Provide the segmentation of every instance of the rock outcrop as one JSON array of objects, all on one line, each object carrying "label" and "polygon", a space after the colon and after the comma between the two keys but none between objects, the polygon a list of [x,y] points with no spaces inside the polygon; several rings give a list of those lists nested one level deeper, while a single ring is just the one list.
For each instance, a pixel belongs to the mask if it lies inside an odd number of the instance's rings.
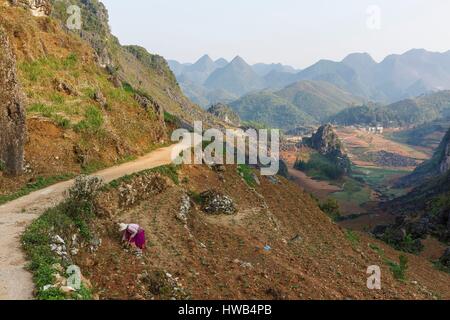
[{"label": "rock outcrop", "polygon": [[334,162],[342,169],[346,172],[349,172],[351,168],[351,163],[348,157],[344,147],[338,136],[331,125],[327,124],[320,127],[315,134],[313,134],[311,138],[304,139],[303,143],[307,146],[317,151],[324,156],[325,156]]},{"label": "rock outcrop", "polygon": [[153,99],[149,96],[142,94],[140,94],[136,93],[134,97],[135,99],[141,107],[145,109],[145,111],[149,111],[152,110],[158,117],[160,121],[164,122],[164,109]]},{"label": "rock outcrop", "polygon": [[232,215],[236,213],[237,209],[235,205],[233,200],[229,197],[217,191],[213,190],[209,190],[204,192],[200,195],[203,203],[202,210],[207,213],[211,215],[222,215],[220,214],[228,215]]},{"label": "rock outcrop", "polygon": [[424,181],[433,179],[443,175],[447,173],[450,169],[450,129],[441,142],[439,146],[436,150],[432,158],[417,167],[413,173],[400,179],[396,184],[397,187],[405,187],[418,186],[424,183]]},{"label": "rock outcrop", "polygon": [[226,123],[227,123],[233,126],[239,127],[241,124],[241,120],[238,114],[237,114],[229,107],[221,103],[217,103],[219,104],[212,105],[208,110],[208,112]]},{"label": "rock outcrop", "polygon": [[14,175],[22,174],[24,163],[24,148],[26,128],[26,121],[24,104],[16,72],[16,61],[6,33],[0,29],[0,159],[7,174]]},{"label": "rock outcrop", "polygon": [[450,170],[450,130],[448,135],[447,133],[446,139],[447,137],[446,141],[444,138],[443,147],[442,145],[443,151],[443,152],[440,164],[440,173],[443,174],[444,174]]},{"label": "rock outcrop", "polygon": [[50,1],[51,0],[9,0],[10,4],[14,6],[19,6],[24,8],[29,9],[33,16],[37,16],[39,17],[44,16],[48,16],[50,15],[52,11],[52,7]]}]

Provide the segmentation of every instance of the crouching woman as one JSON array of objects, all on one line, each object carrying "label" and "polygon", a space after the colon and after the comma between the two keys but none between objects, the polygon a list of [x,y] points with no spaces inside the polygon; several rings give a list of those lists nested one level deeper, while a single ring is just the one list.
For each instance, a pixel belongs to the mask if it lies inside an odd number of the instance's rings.
[{"label": "crouching woman", "polygon": [[138,225],[136,224],[126,224],[123,223],[119,224],[119,230],[123,233],[122,240],[124,242],[128,244],[128,245],[133,244],[139,249],[142,250],[145,248],[146,240],[145,234],[145,230]]}]

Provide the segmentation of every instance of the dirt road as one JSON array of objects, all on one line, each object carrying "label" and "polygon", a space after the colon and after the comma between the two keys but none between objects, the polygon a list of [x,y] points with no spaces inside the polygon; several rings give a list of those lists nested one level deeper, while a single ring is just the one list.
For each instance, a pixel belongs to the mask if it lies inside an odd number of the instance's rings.
[{"label": "dirt road", "polygon": [[[73,180],[56,184],[35,192],[16,200],[0,206],[0,300],[18,300],[32,299],[34,286],[32,279],[32,275],[25,269],[26,263],[26,258],[21,248],[20,239],[21,235],[29,224],[47,209],[59,203],[64,198],[64,194],[73,183]],[[106,169],[96,173],[94,175],[102,178],[105,182],[109,182],[120,177],[171,163],[172,155],[173,152],[179,152],[190,147],[187,143],[174,145],[169,147],[159,149],[134,161]]]}]

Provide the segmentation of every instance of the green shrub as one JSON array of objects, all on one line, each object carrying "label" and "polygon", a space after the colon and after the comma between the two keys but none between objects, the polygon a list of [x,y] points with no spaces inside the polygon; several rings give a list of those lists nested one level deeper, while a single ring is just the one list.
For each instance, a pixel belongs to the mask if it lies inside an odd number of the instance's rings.
[{"label": "green shrub", "polygon": [[351,242],[352,246],[356,246],[360,241],[358,234],[351,230],[346,230],[345,233],[346,238]]},{"label": "green shrub", "polygon": [[256,186],[256,182],[254,177],[254,173],[250,166],[243,164],[239,165],[238,165],[237,169],[239,174],[243,178],[247,185],[251,187],[255,187]]},{"label": "green shrub", "polygon": [[339,204],[336,199],[329,198],[324,202],[319,204],[319,208],[331,218],[335,221],[339,219],[341,215]]},{"label": "green shrub", "polygon": [[294,165],[294,168],[316,178],[328,180],[338,180],[344,176],[345,171],[336,164],[332,162],[325,157],[318,154],[313,154],[308,161],[299,160],[298,159]]},{"label": "green shrub", "polygon": [[104,122],[104,120],[102,112],[97,108],[93,106],[90,106],[86,109],[85,114],[85,119],[81,121],[77,124],[75,126],[75,130],[79,132],[98,133],[100,130]]},{"label": "green shrub", "polygon": [[399,263],[396,263],[392,261],[386,261],[395,279],[402,281],[406,281],[406,272],[408,268],[408,260],[406,256],[400,254],[399,259]]}]

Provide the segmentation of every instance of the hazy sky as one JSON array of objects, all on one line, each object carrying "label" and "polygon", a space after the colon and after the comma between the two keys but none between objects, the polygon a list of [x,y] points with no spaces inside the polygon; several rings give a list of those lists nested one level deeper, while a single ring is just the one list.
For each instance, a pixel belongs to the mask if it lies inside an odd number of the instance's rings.
[{"label": "hazy sky", "polygon": [[[450,1],[444,0],[245,0],[102,0],[109,10],[111,24],[113,32],[123,44],[138,44],[146,47],[149,51],[163,55],[166,59],[174,59],[184,62],[193,62],[206,52],[214,59],[223,57],[229,60],[238,54],[250,63],[265,62],[279,62],[303,68],[321,59],[341,60],[350,52],[368,52],[378,61],[392,53],[402,53],[413,48],[424,48],[428,50],[444,52],[450,49]],[[380,19],[377,19],[377,9],[368,12],[368,8],[375,5],[380,9]]]}]

